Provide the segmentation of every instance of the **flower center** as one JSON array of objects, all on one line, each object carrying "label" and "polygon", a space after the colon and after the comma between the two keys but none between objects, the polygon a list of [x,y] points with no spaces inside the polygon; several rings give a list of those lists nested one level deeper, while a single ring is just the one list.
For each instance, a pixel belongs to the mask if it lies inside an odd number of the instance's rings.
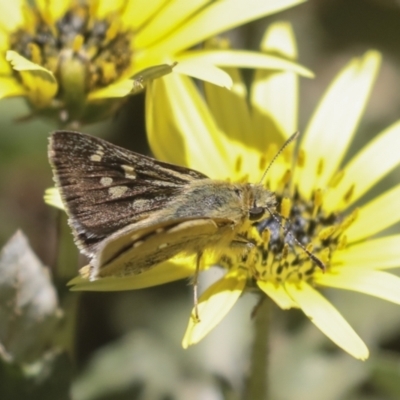
[{"label": "flower center", "polygon": [[[75,4],[63,16],[54,23],[46,15],[42,15],[35,9],[28,10],[25,26],[12,33],[10,37],[10,48],[31,61],[52,71],[62,86],[63,82],[63,65],[73,58],[81,63],[84,73],[85,91],[88,92],[109,85],[123,74],[132,63],[132,50],[130,45],[132,40],[133,32],[129,31],[121,31],[121,25],[117,12],[104,19],[100,20],[93,17],[93,13],[89,5]],[[64,88],[60,87],[59,93]]]},{"label": "flower center", "polygon": [[280,194],[275,194],[279,205],[277,214],[267,218],[255,224],[253,231],[249,233],[247,239],[254,244],[254,248],[243,254],[224,254],[220,259],[217,264],[227,268],[237,267],[247,269],[249,278],[249,286],[254,288],[256,281],[269,281],[277,284],[287,281],[295,282],[304,281],[312,281],[314,272],[320,270],[320,266],[316,264],[301,246],[310,252],[329,268],[329,262],[334,251],[346,247],[346,236],[344,232],[356,218],[356,211],[346,218],[340,214],[328,214],[322,210],[321,192],[316,190],[312,200],[306,201],[297,192],[290,198],[284,197]]}]

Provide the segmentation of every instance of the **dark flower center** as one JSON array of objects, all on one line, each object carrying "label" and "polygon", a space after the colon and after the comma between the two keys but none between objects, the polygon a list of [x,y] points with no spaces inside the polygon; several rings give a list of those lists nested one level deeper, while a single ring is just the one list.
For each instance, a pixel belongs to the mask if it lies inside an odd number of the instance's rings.
[{"label": "dark flower center", "polygon": [[254,245],[253,249],[245,253],[239,254],[225,254],[215,263],[227,268],[246,268],[249,272],[249,287],[256,287],[256,280],[261,280],[279,283],[289,280],[294,281],[306,280],[312,281],[313,273],[321,267],[299,246],[298,242],[329,268],[329,263],[333,252],[346,246],[346,240],[345,229],[355,220],[356,212],[345,218],[339,214],[326,214],[321,207],[319,195],[315,193],[313,201],[305,201],[297,192],[289,198],[283,198],[281,194],[276,194],[278,206],[277,213],[254,224],[255,230],[247,234],[247,240],[251,241]]},{"label": "dark flower center", "polygon": [[106,19],[100,20],[96,19],[92,16],[88,5],[75,5],[68,11],[52,26],[34,9],[27,11],[32,17],[32,22],[12,33],[10,37],[10,48],[31,61],[48,69],[54,73],[61,86],[63,82],[61,75],[62,64],[67,60],[74,58],[82,63],[85,76],[85,91],[87,92],[107,86],[121,76],[132,63],[132,51],[131,46],[133,31],[121,31],[118,14],[109,15]]}]

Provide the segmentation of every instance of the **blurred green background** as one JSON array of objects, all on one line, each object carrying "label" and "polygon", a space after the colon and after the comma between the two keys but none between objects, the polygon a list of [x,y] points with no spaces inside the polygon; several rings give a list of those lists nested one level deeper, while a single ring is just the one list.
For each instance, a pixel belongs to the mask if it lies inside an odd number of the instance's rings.
[{"label": "blurred green background", "polygon": [[[51,269],[65,315],[56,342],[69,350],[55,356],[51,370],[42,365],[28,372],[29,378],[24,377],[19,367],[0,362],[0,399],[72,399],[76,400],[175,399],[213,400],[226,399],[239,399],[244,386],[252,337],[250,314],[257,300],[250,295],[245,295],[218,327],[201,343],[185,351],[180,345],[192,305],[192,289],[187,280],[139,291],[112,293],[70,293],[65,285],[84,263],[72,242],[65,216],[43,203],[43,191],[52,185],[52,175],[47,159],[48,134],[57,127],[50,122],[37,121],[17,122],[29,112],[22,99],[0,100],[0,246],[4,245],[17,229],[22,229],[40,260]],[[365,295],[332,290],[327,292],[329,297],[371,349],[371,358],[365,362],[356,361],[336,347],[316,329],[299,310],[283,311],[271,304],[270,371],[268,383],[272,400],[322,399],[369,400],[400,399],[400,307]],[[314,80],[301,79],[300,130],[304,127],[322,94],[337,72],[351,58],[373,47],[383,53],[383,64],[359,131],[350,150],[350,155],[400,117],[400,2],[393,0],[314,0],[292,9],[252,23],[226,34],[237,48],[257,49],[265,29],[272,21],[287,20],[292,23],[298,42],[300,63],[316,73]],[[82,131],[106,138],[116,144],[149,155],[145,134],[143,94],[131,98],[113,119],[94,125],[83,127]],[[400,174],[398,168],[371,192],[371,197],[399,181]],[[214,280],[219,271],[211,270],[202,277],[203,286],[209,279]],[[252,71],[244,71],[249,77]]]}]

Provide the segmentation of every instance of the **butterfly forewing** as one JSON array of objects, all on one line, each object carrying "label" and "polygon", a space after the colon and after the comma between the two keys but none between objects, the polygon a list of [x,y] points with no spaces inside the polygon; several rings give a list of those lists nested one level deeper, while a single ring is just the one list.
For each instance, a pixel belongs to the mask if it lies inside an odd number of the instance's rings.
[{"label": "butterfly forewing", "polygon": [[139,221],[146,220],[156,211],[164,208],[169,201],[182,192],[186,185],[194,180],[208,178],[201,173],[182,167],[158,161],[111,144],[101,139],[75,132],[57,131],[51,135],[49,147],[49,158],[53,167],[56,184],[59,189],[69,216],[69,221],[78,245],[85,254],[92,257],[102,241],[114,233]]}]

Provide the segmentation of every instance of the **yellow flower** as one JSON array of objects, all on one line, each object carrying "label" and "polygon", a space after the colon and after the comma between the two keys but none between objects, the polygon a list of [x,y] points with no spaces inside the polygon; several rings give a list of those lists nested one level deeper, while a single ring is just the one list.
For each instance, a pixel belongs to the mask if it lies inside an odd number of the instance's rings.
[{"label": "yellow flower", "polygon": [[[384,270],[400,266],[400,234],[385,234],[384,230],[400,220],[398,203],[400,185],[357,207],[362,196],[399,163],[400,121],[394,124],[376,136],[374,140],[343,166],[343,159],[354,135],[380,64],[380,54],[370,51],[361,58],[352,60],[339,74],[328,89],[301,137],[298,154],[291,147],[278,158],[266,177],[267,186],[276,193],[283,223],[291,233],[285,231],[273,217],[267,218],[249,233],[257,249],[244,258],[228,250],[213,263],[227,269],[226,275],[206,290],[199,299],[200,322],[191,317],[183,342],[184,347],[197,343],[223,318],[246,289],[257,289],[271,298],[283,309],[300,308],[323,333],[355,358],[367,359],[368,348],[339,312],[320,292],[320,288],[331,287],[361,292],[400,304],[400,279]],[[258,182],[268,164],[284,141],[298,129],[297,114],[297,76],[291,72],[256,71],[249,94],[236,69],[231,71],[235,85],[231,93],[205,84],[206,103],[186,77],[169,76],[152,84],[152,93],[147,98],[149,140],[156,158],[198,169],[213,179]],[[288,58],[296,59],[296,48],[292,32],[287,24],[277,23],[266,34],[261,48],[275,51]],[[293,236],[328,266],[325,273],[293,242]],[[169,110],[160,117],[160,109]]]},{"label": "yellow flower", "polygon": [[[274,218],[267,218],[248,234],[257,247],[245,258],[227,250],[220,258],[205,261],[227,269],[224,277],[208,288],[199,299],[200,322],[195,322],[192,314],[183,342],[184,347],[197,343],[218,324],[245,290],[257,291],[268,296],[283,309],[300,308],[322,332],[357,359],[368,358],[368,348],[337,310],[318,290],[326,286],[362,292],[400,304],[400,279],[384,270],[400,266],[400,234],[385,235],[385,229],[399,221],[400,213],[397,201],[400,191],[400,184],[355,209],[362,196],[399,163],[398,150],[400,146],[400,121],[381,133],[344,165],[343,159],[354,135],[379,67],[380,57],[376,52],[368,52],[362,58],[353,60],[341,71],[328,89],[301,137],[299,152],[294,152],[294,146],[287,148],[274,163],[266,178],[267,187],[275,192],[280,204],[279,212],[284,218],[282,223],[292,233],[288,235]],[[231,93],[206,83],[205,90],[206,103],[188,78],[173,74],[152,83],[147,95],[147,118],[149,141],[157,158],[196,169],[215,179],[258,182],[270,161],[287,138],[297,130],[298,78],[295,73],[256,70],[249,94],[238,71],[230,68],[234,83]],[[108,277],[91,282],[81,277],[73,280],[74,290],[125,290],[151,286],[193,275],[194,261],[181,259],[178,263],[168,262],[140,275],[129,278]],[[274,52],[294,61],[297,56],[295,41],[289,24],[276,23],[268,31],[262,43],[262,49]],[[325,273],[294,243],[293,235],[327,265]]]},{"label": "yellow flower", "polygon": [[253,52],[238,52],[236,59],[231,50],[199,50],[185,51],[190,47],[220,32],[302,2],[305,0],[276,0],[272,1],[254,0],[247,2],[239,0],[189,2],[180,0],[169,2],[164,1],[120,0],[110,2],[102,0],[85,1],[59,0],[35,0],[34,5],[25,0],[1,1],[0,23],[3,29],[0,38],[1,53],[0,60],[0,98],[23,96],[28,100],[34,115],[56,116],[61,123],[87,122],[108,116],[120,105],[124,96],[142,89],[147,81],[171,72],[172,65],[177,62],[174,72],[183,73],[228,87],[231,82],[228,75],[212,65],[237,65],[246,66],[261,65],[265,68],[293,69],[306,75],[310,72],[295,64],[273,56],[263,57]]}]

